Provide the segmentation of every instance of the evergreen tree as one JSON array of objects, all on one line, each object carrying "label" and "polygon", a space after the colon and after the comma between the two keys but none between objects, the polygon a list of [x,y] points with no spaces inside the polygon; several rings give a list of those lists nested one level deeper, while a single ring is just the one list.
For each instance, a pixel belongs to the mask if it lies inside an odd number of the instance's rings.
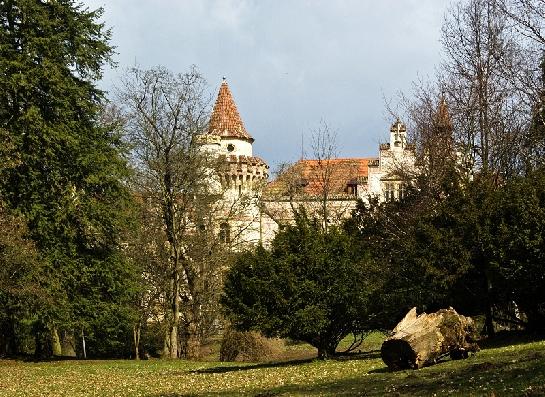
[{"label": "evergreen tree", "polygon": [[270,252],[259,246],[255,251],[241,254],[227,274],[222,302],[233,325],[241,331],[258,330],[270,337],[286,337],[304,341],[317,348],[319,358],[326,358],[335,354],[336,347],[343,338],[351,333],[361,335],[363,330],[368,329],[367,314],[371,284],[368,282],[366,260],[362,254],[354,249],[351,238],[336,228],[330,227],[326,233],[318,219],[311,220],[303,213],[296,213],[296,224],[280,230],[273,241]]},{"label": "evergreen tree", "polygon": [[545,332],[545,300],[543,292],[545,285],[545,274],[544,270],[545,256],[545,178],[541,168],[523,177],[519,177],[511,181],[497,193],[497,202],[492,231],[495,243],[492,259],[496,266],[497,278],[499,282],[497,295],[505,306],[510,302],[515,302],[520,312],[524,313],[525,318],[512,312],[503,313],[503,320],[525,326],[528,330]]},{"label": "evergreen tree", "polygon": [[47,291],[42,288],[43,279],[42,265],[33,243],[26,236],[27,231],[23,218],[15,216],[0,202],[0,334],[0,356],[13,356],[24,352],[23,345],[27,342],[25,336],[28,332],[28,319],[32,318],[34,312],[39,311],[48,298]]},{"label": "evergreen tree", "polygon": [[7,0],[0,3],[0,134],[9,138],[9,152],[2,155],[15,160],[15,165],[0,172],[0,191],[9,205],[24,215],[28,223],[29,232],[46,264],[49,282],[47,287],[52,298],[51,305],[36,316],[33,321],[36,354],[47,356],[54,352],[53,338],[58,328],[77,330],[78,334],[92,332],[97,325],[97,314],[104,304],[118,305],[123,303],[126,292],[125,280],[132,279],[118,250],[120,232],[124,226],[128,194],[121,180],[126,174],[126,166],[120,154],[120,141],[115,130],[99,122],[104,96],[94,83],[100,78],[102,65],[111,59],[112,49],[108,42],[110,34],[99,21],[101,10],[91,11],[71,0]]}]

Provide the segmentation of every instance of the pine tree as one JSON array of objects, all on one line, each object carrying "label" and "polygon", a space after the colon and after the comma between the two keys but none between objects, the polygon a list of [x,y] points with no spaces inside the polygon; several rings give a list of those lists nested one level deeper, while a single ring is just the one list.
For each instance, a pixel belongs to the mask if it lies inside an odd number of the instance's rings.
[{"label": "pine tree", "polygon": [[104,94],[94,84],[101,76],[104,63],[111,62],[112,48],[109,44],[110,33],[99,20],[102,10],[91,11],[71,0],[6,0],[0,3],[0,135],[9,139],[9,148],[0,160],[11,159],[14,165],[0,172],[0,192],[9,206],[22,214],[27,220],[30,233],[47,266],[51,304],[36,316],[33,321],[37,355],[48,355],[53,352],[52,337],[58,328],[76,330],[80,333],[92,332],[100,318],[98,311],[124,301],[124,279],[131,279],[119,250],[119,234],[124,226],[128,194],[121,181],[126,173],[126,166],[120,154],[122,149],[117,133],[108,126],[100,123],[101,108],[104,102]]}]

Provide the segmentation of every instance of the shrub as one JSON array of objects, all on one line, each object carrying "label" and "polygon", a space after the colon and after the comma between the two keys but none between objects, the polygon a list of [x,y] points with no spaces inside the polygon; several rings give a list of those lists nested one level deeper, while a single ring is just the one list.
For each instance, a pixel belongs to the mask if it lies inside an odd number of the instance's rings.
[{"label": "shrub", "polygon": [[232,328],[228,328],[223,336],[220,351],[220,361],[242,361],[253,362],[264,361],[268,358],[271,359],[278,355],[279,349],[277,345],[271,340],[266,338],[257,332],[245,332],[237,331]]}]

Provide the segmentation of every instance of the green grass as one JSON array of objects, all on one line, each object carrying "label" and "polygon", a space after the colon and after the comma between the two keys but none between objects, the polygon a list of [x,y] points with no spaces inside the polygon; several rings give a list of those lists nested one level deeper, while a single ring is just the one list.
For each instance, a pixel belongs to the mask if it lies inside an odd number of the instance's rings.
[{"label": "green grass", "polygon": [[[468,359],[459,361],[447,361],[416,371],[389,372],[382,362],[377,351],[369,351],[348,359],[331,360],[323,362],[311,359],[295,360],[286,362],[254,364],[149,360],[145,361],[62,361],[39,363],[6,360],[0,362],[0,396],[138,396],[161,397],[196,396],[318,396],[322,395],[343,396],[379,396],[388,395],[411,396],[453,395],[464,396],[536,396],[545,395],[545,341],[525,341],[514,345],[511,339],[510,344],[487,347]],[[377,343],[372,336],[366,347],[372,347]]]}]

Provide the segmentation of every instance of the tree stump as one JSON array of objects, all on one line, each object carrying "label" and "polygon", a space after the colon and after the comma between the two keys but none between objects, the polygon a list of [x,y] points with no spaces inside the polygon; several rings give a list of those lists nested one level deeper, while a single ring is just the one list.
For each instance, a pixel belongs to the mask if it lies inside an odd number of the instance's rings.
[{"label": "tree stump", "polygon": [[472,319],[458,314],[453,308],[443,309],[431,314],[422,313],[418,316],[414,307],[407,314],[393,330],[393,335],[382,344],[381,351],[381,357],[391,370],[406,369],[418,369],[436,362],[439,358],[449,354],[452,359],[466,358],[469,352],[475,352],[479,350],[475,340],[475,326]]}]

